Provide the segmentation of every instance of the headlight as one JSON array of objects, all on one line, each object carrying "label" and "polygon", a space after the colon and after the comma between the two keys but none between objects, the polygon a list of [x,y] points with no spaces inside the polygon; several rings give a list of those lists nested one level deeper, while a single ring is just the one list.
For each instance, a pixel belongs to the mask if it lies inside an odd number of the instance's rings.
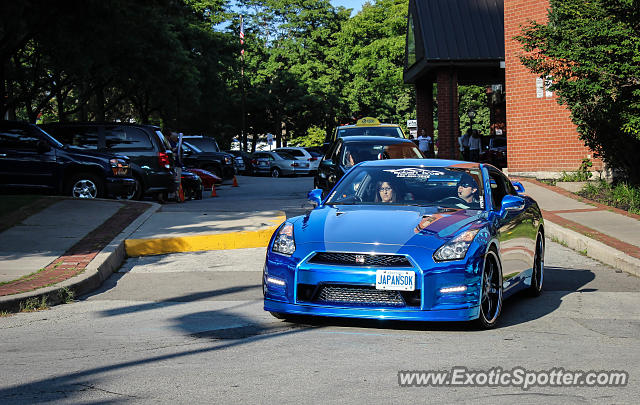
[{"label": "headlight", "polygon": [[231,165],[232,161],[230,157],[229,156],[225,156],[224,158],[225,162],[225,164],[229,165],[230,163]]},{"label": "headlight", "polygon": [[465,256],[468,249],[479,230],[478,228],[473,230],[467,230],[442,246],[435,252],[433,256],[436,261],[443,261],[463,259]]},{"label": "headlight", "polygon": [[124,159],[114,158],[110,160],[110,164],[114,175],[117,176],[126,176],[128,172],[129,168],[129,164]]},{"label": "headlight", "polygon": [[293,232],[293,224],[286,222],[280,229],[277,234],[272,247],[272,251],[286,255],[292,255],[295,250],[295,244]]}]

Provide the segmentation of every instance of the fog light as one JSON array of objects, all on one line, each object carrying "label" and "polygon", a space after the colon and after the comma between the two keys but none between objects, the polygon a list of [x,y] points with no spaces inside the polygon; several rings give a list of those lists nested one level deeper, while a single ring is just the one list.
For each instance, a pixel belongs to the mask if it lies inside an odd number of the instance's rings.
[{"label": "fog light", "polygon": [[267,277],[266,282],[267,280],[267,283],[276,285],[281,286],[285,286],[285,281],[282,280],[277,278],[271,277]]},{"label": "fog light", "polygon": [[448,293],[463,292],[467,290],[467,287],[465,286],[458,286],[454,287],[449,287],[440,289],[440,292],[443,293]]}]

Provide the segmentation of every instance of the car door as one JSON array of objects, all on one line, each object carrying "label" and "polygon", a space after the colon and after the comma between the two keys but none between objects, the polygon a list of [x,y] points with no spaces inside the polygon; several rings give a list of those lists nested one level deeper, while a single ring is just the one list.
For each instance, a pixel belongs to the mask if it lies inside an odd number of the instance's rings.
[{"label": "car door", "polygon": [[[505,216],[498,219],[498,237],[500,244],[500,256],[502,261],[503,281],[505,291],[516,285],[521,281],[525,271],[531,268],[533,260],[533,251],[529,252],[531,248],[530,224],[527,223],[526,206],[522,209],[507,211]],[[505,195],[518,195],[507,177],[497,170],[490,167],[488,171],[490,178],[490,196],[492,207],[496,212],[500,211],[502,200]]]},{"label": "car door", "polygon": [[339,159],[343,146],[343,142],[340,138],[329,151],[326,156],[322,160],[318,169],[317,180],[317,186],[323,189],[326,194],[333,188],[341,176],[341,173],[339,165]]},{"label": "car door", "polygon": [[0,126],[0,182],[5,186],[14,186],[24,188],[58,189],[61,181],[58,171],[55,150],[36,128],[26,125],[16,125],[10,126]]}]

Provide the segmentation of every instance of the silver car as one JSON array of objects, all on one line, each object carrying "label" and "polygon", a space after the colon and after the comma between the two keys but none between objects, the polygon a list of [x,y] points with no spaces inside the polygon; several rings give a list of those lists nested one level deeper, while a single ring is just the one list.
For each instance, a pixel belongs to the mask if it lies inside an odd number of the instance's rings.
[{"label": "silver car", "polygon": [[320,163],[321,158],[319,159],[304,148],[302,147],[282,147],[275,150],[276,152],[283,151],[292,155],[297,159],[300,160],[309,162],[310,172],[315,173],[316,172]]},{"label": "silver car", "polygon": [[292,155],[286,152],[280,151],[273,151],[269,152],[258,152],[254,153],[252,162],[256,173],[269,174],[275,178],[288,175],[306,175],[310,173],[310,169],[309,162],[298,160]]}]

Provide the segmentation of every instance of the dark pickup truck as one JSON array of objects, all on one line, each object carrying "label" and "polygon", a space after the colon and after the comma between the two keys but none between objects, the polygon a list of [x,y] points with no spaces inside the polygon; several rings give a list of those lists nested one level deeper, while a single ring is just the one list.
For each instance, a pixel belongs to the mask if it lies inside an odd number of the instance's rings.
[{"label": "dark pickup truck", "polygon": [[131,176],[130,162],[127,157],[91,151],[64,145],[36,126],[25,122],[9,121],[0,121],[0,188],[9,190],[16,189],[27,190],[31,192],[40,191],[71,196],[79,198],[124,197],[131,193],[135,186],[135,181]]},{"label": "dark pickup truck", "polygon": [[183,141],[186,145],[182,154],[182,162],[184,166],[198,168],[207,170],[224,179],[231,179],[235,175],[234,156],[228,153],[221,151],[216,141],[210,137],[193,135],[183,136]]}]

